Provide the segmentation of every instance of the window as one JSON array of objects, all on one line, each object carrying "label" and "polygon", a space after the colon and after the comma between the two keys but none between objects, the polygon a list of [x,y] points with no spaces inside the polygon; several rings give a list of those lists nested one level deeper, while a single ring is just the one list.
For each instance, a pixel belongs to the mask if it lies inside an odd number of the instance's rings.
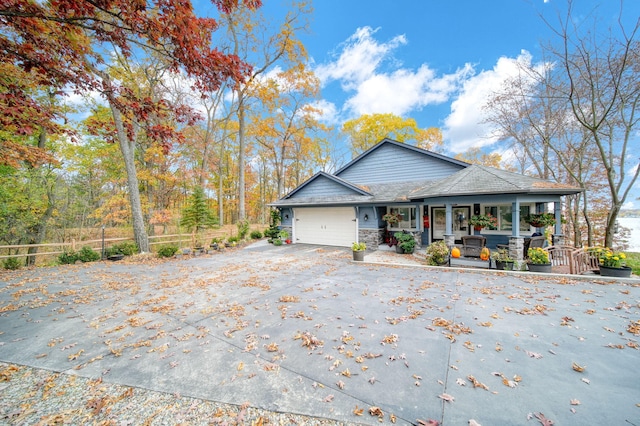
[{"label": "window", "polygon": [[[498,224],[497,228],[492,228],[490,229],[501,231],[512,231],[512,205],[484,206],[484,214],[490,214],[498,218]],[[522,219],[530,213],[530,206],[526,205],[520,205],[520,220],[519,231],[530,231],[530,226]]]},{"label": "window", "polygon": [[398,229],[416,229],[416,222],[417,218],[416,213],[416,207],[389,207],[389,213],[401,215],[402,219],[398,223],[392,226],[393,228]]}]

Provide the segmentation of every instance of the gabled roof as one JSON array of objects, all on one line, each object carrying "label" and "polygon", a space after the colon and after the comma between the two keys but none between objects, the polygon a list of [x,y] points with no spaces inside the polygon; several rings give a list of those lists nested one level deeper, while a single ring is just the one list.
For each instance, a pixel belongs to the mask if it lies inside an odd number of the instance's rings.
[{"label": "gabled roof", "polygon": [[385,137],[384,139],[355,158],[350,162],[335,172],[335,176],[340,174],[354,165],[364,158],[387,145],[394,145],[409,150],[441,160],[458,166],[467,167],[469,163],[427,150],[405,143],[399,142]]},{"label": "gabled roof", "polygon": [[582,189],[570,185],[562,184],[490,167],[479,165],[470,165],[470,166],[436,182],[427,184],[420,188],[413,191],[409,194],[409,199],[418,199],[442,196],[443,197],[466,195],[499,194],[504,193],[552,194],[565,195],[580,193]]},{"label": "gabled roof", "polygon": [[373,195],[359,187],[340,178],[322,171],[320,171],[306,181],[284,197],[281,200],[285,200],[290,198],[318,179],[326,178],[352,191],[361,196],[369,196]]}]

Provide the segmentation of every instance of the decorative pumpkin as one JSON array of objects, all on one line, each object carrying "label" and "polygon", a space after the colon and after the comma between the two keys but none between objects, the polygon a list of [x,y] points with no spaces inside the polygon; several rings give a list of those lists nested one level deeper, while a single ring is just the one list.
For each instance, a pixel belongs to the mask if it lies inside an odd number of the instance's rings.
[{"label": "decorative pumpkin", "polygon": [[490,252],[489,248],[485,247],[483,247],[480,253],[480,256],[481,260],[485,260],[483,261],[489,260],[490,256]]},{"label": "decorative pumpkin", "polygon": [[460,249],[457,247],[453,247],[451,251],[451,256],[454,258],[459,258],[461,254]]}]

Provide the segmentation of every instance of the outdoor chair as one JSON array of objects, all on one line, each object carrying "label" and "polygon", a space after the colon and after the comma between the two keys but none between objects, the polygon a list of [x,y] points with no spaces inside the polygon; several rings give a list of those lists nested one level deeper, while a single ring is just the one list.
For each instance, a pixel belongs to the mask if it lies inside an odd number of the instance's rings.
[{"label": "outdoor chair", "polygon": [[486,238],[482,236],[472,235],[468,236],[462,236],[462,240],[463,248],[462,253],[464,257],[480,257],[481,250],[485,247],[486,243]]},{"label": "outdoor chair", "polygon": [[528,259],[528,249],[531,248],[543,248],[546,243],[546,238],[543,236],[535,236],[528,239],[525,239],[524,246],[524,254],[523,252],[524,259]]}]

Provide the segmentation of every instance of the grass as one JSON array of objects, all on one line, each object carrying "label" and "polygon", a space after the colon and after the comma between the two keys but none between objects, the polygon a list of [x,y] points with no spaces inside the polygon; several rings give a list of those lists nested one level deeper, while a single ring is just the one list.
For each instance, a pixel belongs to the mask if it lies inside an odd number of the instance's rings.
[{"label": "grass", "polygon": [[635,275],[640,275],[640,253],[638,252],[626,252],[627,259],[626,260],[626,264],[627,266],[632,268],[632,273]]}]

